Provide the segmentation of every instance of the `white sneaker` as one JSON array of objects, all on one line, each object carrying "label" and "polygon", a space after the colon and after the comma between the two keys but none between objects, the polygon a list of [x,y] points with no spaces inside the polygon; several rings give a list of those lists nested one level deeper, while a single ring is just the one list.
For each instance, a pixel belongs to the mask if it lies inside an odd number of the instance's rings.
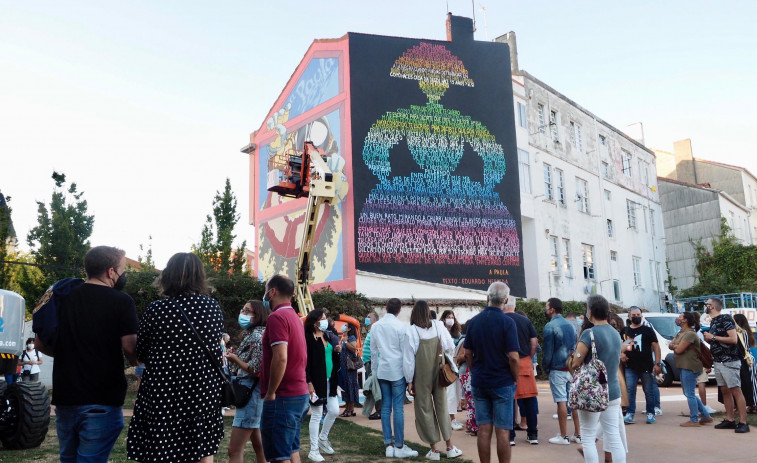
[{"label": "white sneaker", "polygon": [[581,444],[582,442],[581,435],[572,435],[569,440],[574,443]]},{"label": "white sneaker", "polygon": [[567,415],[567,420],[572,420],[572,414],[573,413]]},{"label": "white sneaker", "polygon": [[329,441],[328,438],[319,438],[319,450],[324,453],[328,455],[332,455],[334,454],[334,450]]},{"label": "white sneaker", "polygon": [[718,412],[715,409],[707,405],[704,406],[705,410],[709,413],[707,414],[712,414]]},{"label": "white sneaker", "polygon": [[315,462],[324,462],[325,460],[320,454],[317,449],[315,450],[311,450],[308,454],[308,459]]},{"label": "white sneaker", "polygon": [[553,444],[562,445],[569,445],[570,443],[569,438],[566,436],[562,436],[558,435],[554,437],[549,439],[549,443]]},{"label": "white sneaker", "polygon": [[654,412],[655,416],[662,416],[663,414],[663,413],[660,407],[654,407]]},{"label": "white sneaker", "polygon": [[464,428],[463,424],[462,424],[456,420],[454,420],[451,422],[451,426],[452,430],[460,430]]},{"label": "white sneaker", "polygon": [[394,445],[387,445],[386,448],[385,454],[386,458],[394,458],[395,454],[395,449]]},{"label": "white sneaker", "polygon": [[451,449],[448,449],[446,454],[448,459],[449,458],[455,458],[462,455],[464,453],[454,445]]},{"label": "white sneaker", "polygon": [[558,419],[558,415],[557,414],[553,414],[552,417],[554,419]]},{"label": "white sneaker", "polygon": [[409,446],[405,445],[400,448],[394,447],[394,458],[413,458],[418,457],[418,451],[412,450]]},{"label": "white sneaker", "polygon": [[440,459],[440,452],[434,452],[433,450],[429,450],[425,457],[428,460],[435,461],[439,461]]}]

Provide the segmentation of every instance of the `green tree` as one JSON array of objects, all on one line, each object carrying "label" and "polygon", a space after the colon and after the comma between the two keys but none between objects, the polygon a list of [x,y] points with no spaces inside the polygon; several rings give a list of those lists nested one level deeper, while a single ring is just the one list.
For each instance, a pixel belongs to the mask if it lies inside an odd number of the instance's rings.
[{"label": "green tree", "polygon": [[217,191],[213,201],[213,215],[207,215],[203,228],[200,242],[192,247],[193,252],[198,256],[208,269],[221,272],[229,272],[238,274],[245,273],[244,266],[246,241],[244,241],[235,249],[232,245],[236,237],[233,231],[241,216],[237,212],[237,200],[231,188],[230,181],[227,177],[223,192]]},{"label": "green tree", "polygon": [[144,258],[142,257],[141,252],[144,251],[144,246],[141,244],[139,245],[140,253],[137,260],[142,267],[153,269],[155,268],[153,257],[152,244],[152,237],[150,234],[148,237],[149,242],[146,253]]},{"label": "green tree", "polygon": [[711,253],[701,242],[691,242],[696,249],[697,269],[698,282],[693,286],[680,292],[680,297],[691,297],[712,294],[717,294],[737,292],[757,292],[757,268],[754,264],[757,260],[757,246],[741,244],[733,234],[725,219],[721,220],[721,233],[711,241],[712,245]]},{"label": "green tree", "polygon": [[5,261],[9,260],[9,255],[12,251],[13,245],[15,242],[15,233],[12,222],[11,215],[11,209],[8,204],[11,198],[5,197],[0,192],[0,288],[8,288],[12,275],[12,269],[10,264],[6,264]]},{"label": "green tree", "polygon": [[48,284],[65,277],[82,275],[83,258],[90,246],[89,238],[93,231],[94,216],[87,213],[87,201],[83,199],[83,192],[79,192],[75,183],[71,183],[66,190],[66,178],[64,174],[53,172],[52,176],[55,186],[49,206],[42,202],[37,201],[38,211],[38,225],[29,232],[27,239],[35,263],[39,265]]}]

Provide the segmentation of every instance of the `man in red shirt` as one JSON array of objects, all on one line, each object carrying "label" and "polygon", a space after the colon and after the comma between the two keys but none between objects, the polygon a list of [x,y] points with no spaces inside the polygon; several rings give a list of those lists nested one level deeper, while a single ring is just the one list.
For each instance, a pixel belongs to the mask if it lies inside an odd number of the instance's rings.
[{"label": "man in red shirt", "polygon": [[309,394],[305,375],[306,361],[306,344],[303,324],[290,303],[294,293],[294,285],[292,280],[282,275],[275,275],[266,283],[266,292],[263,298],[264,304],[272,309],[262,340],[262,365],[260,377],[260,390],[264,400],[261,424],[261,430],[264,452],[267,462],[290,462],[299,463],[300,429],[302,421],[309,408],[308,398]]}]

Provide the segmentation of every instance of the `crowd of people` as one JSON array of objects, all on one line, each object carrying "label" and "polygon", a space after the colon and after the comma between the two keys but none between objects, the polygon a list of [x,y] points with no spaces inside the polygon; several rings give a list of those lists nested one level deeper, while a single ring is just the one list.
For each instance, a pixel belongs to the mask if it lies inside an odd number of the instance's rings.
[{"label": "crowd of people", "polygon": [[[339,412],[339,388],[345,405],[341,417],[352,417],[360,403],[358,369],[366,369],[364,414],[374,421],[380,419],[386,458],[411,458],[419,455],[405,443],[404,405],[412,397],[417,435],[430,447],[425,459],[456,458],[463,454],[454,442],[456,429],[476,437],[479,461],[489,463],[492,440],[496,439],[497,461],[509,463],[518,430],[525,430],[528,444],[539,445],[537,390],[535,372],[536,352],[542,349],[542,369],[548,376],[560,433],[547,441],[555,445],[577,445],[586,462],[625,461],[628,451],[625,426],[635,423],[635,396],[639,379],[646,398],[646,423],[653,424],[662,411],[655,376],[661,369],[659,341],[638,307],[631,307],[627,324],[610,310],[609,302],[600,295],[589,296],[583,321],[563,315],[563,302],[553,297],[546,302],[543,346],[539,346],[536,328],[525,314],[517,312],[507,284],[495,281],[487,291],[487,307],[461,326],[453,311],[444,311],[438,319],[425,301],[415,301],[408,324],[398,319],[403,304],[396,297],[388,300],[383,318],[371,313],[364,321],[368,334],[359,354],[355,324],[345,324],[338,333],[325,310],[312,310],[303,321],[291,305],[295,289],[291,279],[278,274],[267,280],[262,301],[247,300],[237,318],[244,335],[235,347],[223,332],[223,317],[219,303],[208,295],[203,263],[192,253],[178,253],[171,258],[157,280],[163,297],[150,304],[138,321],[133,299],[122,292],[126,276],[125,253],[117,248],[98,246],[86,253],[86,283],[73,289],[61,306],[53,376],[53,394],[61,462],[106,461],[124,425],[122,407],[127,390],[122,361],[145,366],[126,440],[127,458],[143,462],[212,462],[224,433],[221,400],[224,371],[233,374],[236,384],[250,391],[247,402],[237,406],[227,451],[231,462],[241,462],[248,440],[259,462],[300,461],[300,425],[309,418],[310,461],[320,462],[336,452],[328,437]],[[757,405],[757,368],[745,353],[756,344],[747,320],[722,314],[722,301],[712,297],[705,306],[711,319],[710,330],[701,334],[698,313],[682,313],[675,322],[682,328],[670,344],[681,372],[681,386],[689,408],[689,419],[680,426],[696,428],[713,421],[700,388],[708,377],[701,351],[708,342],[727,419],[713,427],[749,433],[745,414]],[[599,411],[569,404],[574,371],[601,359],[608,403]],[[38,373],[37,349],[47,354],[46,346],[29,339],[24,366],[31,378]],[[455,381],[439,379],[448,368],[457,373]],[[466,410],[465,424],[458,422],[456,413]]]}]

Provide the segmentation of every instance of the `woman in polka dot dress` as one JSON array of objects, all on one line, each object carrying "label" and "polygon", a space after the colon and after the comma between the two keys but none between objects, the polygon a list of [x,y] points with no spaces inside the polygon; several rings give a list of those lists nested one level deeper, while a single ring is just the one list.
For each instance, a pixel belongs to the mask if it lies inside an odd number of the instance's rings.
[{"label": "woman in polka dot dress", "polygon": [[138,359],[146,365],[129,427],[127,441],[127,458],[147,463],[152,462],[212,462],[223,436],[223,420],[221,412],[221,378],[207,357],[177,306],[182,308],[207,347],[221,360],[220,340],[222,333],[223,316],[218,301],[204,295],[207,289],[205,274],[201,261],[192,253],[178,253],[171,258],[159,278],[159,284],[163,295],[168,298],[152,302],[141,317],[138,333],[137,351]]}]

